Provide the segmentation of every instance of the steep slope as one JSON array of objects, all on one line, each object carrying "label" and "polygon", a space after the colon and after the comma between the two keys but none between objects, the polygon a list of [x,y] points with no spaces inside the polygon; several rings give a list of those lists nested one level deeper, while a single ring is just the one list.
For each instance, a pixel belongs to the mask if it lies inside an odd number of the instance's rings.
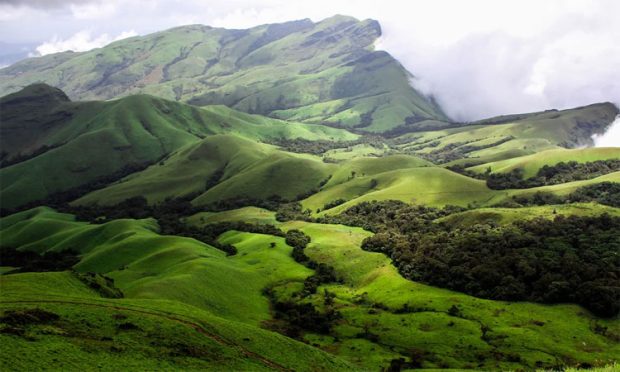
[{"label": "steep slope", "polygon": [[291,120],[310,122],[328,122],[375,132],[380,132],[425,119],[447,119],[438,107],[412,88],[408,81],[411,76],[395,59],[385,52],[373,50],[373,44],[382,33],[379,24],[372,20],[359,21],[350,17],[336,16],[317,23],[306,20],[260,26],[245,30],[230,30],[197,25],[181,27],[140,37],[135,37],[113,43],[103,48],[83,53],[66,52],[22,61],[0,71],[0,92],[9,93],[29,84],[41,81],[62,88],[72,99],[107,99],[131,94],[144,93],[199,105],[223,104],[242,111]]},{"label": "steep slope", "polygon": [[0,171],[0,197],[5,208],[11,208],[35,200],[45,198],[50,194],[80,186],[102,177],[125,172],[131,166],[133,171],[142,166],[153,163],[180,148],[217,133],[231,133],[251,139],[280,138],[301,138],[331,140],[349,140],[358,137],[344,130],[311,124],[291,123],[238,112],[221,106],[199,108],[146,95],[139,95],[106,102],[71,102],[61,91],[43,84],[37,84],[0,99],[0,146],[3,152],[3,167]]}]

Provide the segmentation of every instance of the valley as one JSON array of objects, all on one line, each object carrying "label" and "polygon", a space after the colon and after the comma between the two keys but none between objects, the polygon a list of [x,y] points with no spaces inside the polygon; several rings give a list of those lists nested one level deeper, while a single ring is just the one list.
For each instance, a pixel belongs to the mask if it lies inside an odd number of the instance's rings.
[{"label": "valley", "polygon": [[382,30],[376,21],[337,16],[316,23],[305,20],[234,30],[193,25],[126,39],[86,52],[67,52],[23,60],[0,70],[0,259],[0,368],[8,370],[74,369],[129,370],[199,370],[396,371],[413,369],[548,370],[595,367],[610,371],[617,367],[620,350],[620,147],[593,147],[593,135],[604,133],[620,112],[611,102],[460,123],[449,119],[435,101],[409,85],[410,73],[393,57],[372,47]]}]

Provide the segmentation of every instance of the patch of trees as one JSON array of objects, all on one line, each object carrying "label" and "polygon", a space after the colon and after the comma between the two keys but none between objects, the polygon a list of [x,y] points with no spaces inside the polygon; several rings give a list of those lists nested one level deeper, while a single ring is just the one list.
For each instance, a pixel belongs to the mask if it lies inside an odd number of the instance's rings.
[{"label": "patch of trees", "polygon": [[272,290],[267,289],[263,292],[270,299],[275,318],[286,323],[284,327],[276,330],[290,337],[299,338],[303,330],[325,334],[329,333],[334,322],[342,316],[334,309],[334,295],[325,290],[323,296],[324,312],[318,311],[312,303],[302,301],[308,297],[316,294],[319,286],[326,283],[339,282],[335,271],[331,266],[313,261],[305,254],[304,250],[311,241],[310,237],[298,229],[291,229],[285,233],[285,243],[293,247],[292,256],[295,261],[309,268],[315,270],[315,274],[305,279],[303,289],[296,295],[300,300],[296,302],[293,300],[281,301],[277,299]]},{"label": "patch of trees", "polygon": [[312,221],[311,212],[308,208],[304,210],[299,202],[293,202],[287,203],[280,204],[277,209],[276,216],[276,220],[282,222],[295,220],[306,221]]},{"label": "patch of trees", "polygon": [[281,138],[268,141],[266,142],[277,146],[288,152],[301,153],[307,153],[316,155],[320,155],[330,150],[345,148],[349,148],[356,145],[365,144],[378,148],[383,148],[385,140],[379,136],[368,136],[363,136],[356,140],[348,141],[337,141],[319,140],[313,141],[300,138],[294,139]]},{"label": "patch of trees", "polygon": [[116,287],[113,279],[104,275],[92,272],[88,272],[84,273],[74,272],[75,277],[92,289],[98,293],[99,293],[101,297],[108,298],[123,298],[124,296],[121,290]]},{"label": "patch of trees", "polygon": [[213,246],[225,252],[229,255],[237,254],[236,248],[229,244],[222,244],[217,241],[218,236],[229,230],[284,236],[284,232],[272,225],[264,224],[252,224],[240,221],[221,222],[200,227],[189,225],[183,221],[184,217],[197,213],[202,210],[191,205],[192,196],[184,198],[168,199],[161,203],[150,206],[144,197],[134,197],[112,206],[101,206],[97,205],[83,206],[65,206],[60,210],[76,215],[77,219],[94,223],[104,223],[112,220],[125,218],[140,219],[152,217],[157,219],[160,228],[159,233],[163,235],[174,235],[192,238]]},{"label": "patch of trees", "polygon": [[417,205],[410,205],[401,201],[395,200],[363,202],[349,208],[340,214],[333,216],[329,215],[315,219],[318,223],[341,224],[352,226],[357,226],[376,233],[383,232],[389,230],[397,230],[403,233],[426,231],[427,229],[432,228],[433,220],[447,215],[465,210],[464,208],[456,206],[447,206],[441,209]]},{"label": "patch of trees", "polygon": [[437,164],[442,164],[459,159],[466,158],[468,153],[497,146],[514,139],[514,136],[506,136],[495,142],[481,145],[468,144],[476,141],[452,143],[446,145],[440,149],[434,150],[427,154],[423,153],[416,153],[415,155],[423,158]]},{"label": "patch of trees", "polygon": [[610,159],[608,160],[600,160],[592,162],[580,163],[574,161],[562,162],[552,166],[546,165],[539,169],[536,176],[527,179],[523,179],[523,170],[518,168],[506,173],[486,173],[487,186],[492,189],[500,190],[505,189],[520,189],[559,184],[574,181],[590,179],[614,172],[620,171],[620,159]]},{"label": "patch of trees", "polygon": [[266,291],[266,295],[270,297],[275,319],[285,322],[285,324],[275,330],[289,337],[300,339],[303,331],[308,331],[323,334],[329,334],[335,321],[342,317],[340,313],[333,308],[333,298],[329,292],[324,292],[325,300],[324,298],[325,310],[321,313],[312,303],[304,302],[282,301],[276,300],[271,291]]},{"label": "patch of trees", "polygon": [[620,184],[613,182],[603,182],[595,184],[584,186],[565,196],[562,196],[549,192],[538,191],[532,194],[520,195],[515,195],[510,199],[495,205],[499,207],[513,207],[532,206],[549,205],[582,202],[593,202],[614,207],[620,207]]},{"label": "patch of trees", "polygon": [[343,204],[347,201],[346,200],[342,198],[340,198],[331,201],[325,204],[324,205],[322,210],[327,210]]},{"label": "patch of trees", "polygon": [[70,269],[81,260],[77,251],[71,249],[60,251],[49,251],[42,254],[29,250],[18,250],[12,247],[2,247],[0,250],[0,266],[9,266],[19,268],[12,272],[38,272],[61,271]]},{"label": "patch of trees", "polygon": [[307,278],[304,282],[304,289],[302,290],[301,297],[306,297],[312,294],[315,294],[319,286],[325,283],[338,282],[335,270],[330,266],[322,263],[318,263],[312,260],[305,254],[304,250],[310,242],[310,237],[305,234],[301,231],[296,229],[288,230],[285,236],[285,241],[287,245],[293,247],[292,256],[295,261],[311,269],[315,270],[315,274]]},{"label": "patch of trees", "polygon": [[555,220],[537,219],[530,221],[521,221],[509,226],[476,225],[471,227],[454,229],[435,223],[422,232],[407,232],[394,228],[376,234],[363,242],[362,249],[388,254],[403,276],[410,279],[467,293],[478,297],[514,301],[531,301],[547,303],[571,302],[580,304],[599,316],[610,317],[617,315],[620,310],[620,258],[616,255],[620,248],[620,218],[604,215],[597,217],[558,216]]},{"label": "patch of trees", "polygon": [[[540,219],[521,221],[505,226],[479,224],[469,227],[454,227],[434,221],[464,208],[449,206],[442,209],[408,205],[400,201],[362,202],[339,215],[319,218],[317,222],[343,224],[362,227],[376,233],[363,241],[362,249],[387,254],[405,278],[459,291],[480,297],[502,300],[553,303],[571,302],[580,304],[597,315],[605,317],[616,316],[620,310],[620,249],[620,218],[604,214],[596,217],[558,216],[555,220]],[[569,202],[608,199],[614,199],[616,204],[620,202],[620,183],[602,183],[582,188],[565,198]],[[541,203],[556,202],[558,197],[552,194],[535,195]]]}]

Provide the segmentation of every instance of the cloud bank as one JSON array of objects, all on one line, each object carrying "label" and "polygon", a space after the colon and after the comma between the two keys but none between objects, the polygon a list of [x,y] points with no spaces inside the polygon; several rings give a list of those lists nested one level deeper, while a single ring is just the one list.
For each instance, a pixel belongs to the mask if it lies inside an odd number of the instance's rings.
[{"label": "cloud bank", "polygon": [[601,135],[596,134],[592,136],[593,142],[594,140],[595,147],[620,147],[620,115],[618,115],[613,123],[609,127],[605,133]]},{"label": "cloud bank", "polygon": [[[223,2],[195,0],[67,0],[0,0],[0,41],[37,42],[40,54],[68,49],[79,50],[100,46],[117,38],[128,29],[143,34],[180,25],[198,23],[231,28],[245,28],[261,24],[308,18],[317,21],[335,14],[348,14],[361,19],[376,18],[382,25],[383,35],[376,47],[390,52],[414,75],[413,84],[425,93],[434,96],[452,119],[467,121],[503,114],[543,110],[552,108],[563,109],[603,101],[620,102],[620,23],[616,20],[620,11],[620,2],[613,0],[467,0],[418,0],[405,2],[397,0],[316,0],[309,2],[282,0],[231,0]],[[51,41],[48,35],[59,35]]]},{"label": "cloud bank", "polygon": [[60,39],[56,36],[55,36],[49,41],[43,43],[35,48],[36,52],[31,55],[34,56],[39,56],[66,51],[80,52],[102,47],[112,42],[138,35],[134,30],[121,32],[117,37],[111,37],[106,33],[100,35],[96,37],[92,36],[90,31],[81,31],[64,40]]}]

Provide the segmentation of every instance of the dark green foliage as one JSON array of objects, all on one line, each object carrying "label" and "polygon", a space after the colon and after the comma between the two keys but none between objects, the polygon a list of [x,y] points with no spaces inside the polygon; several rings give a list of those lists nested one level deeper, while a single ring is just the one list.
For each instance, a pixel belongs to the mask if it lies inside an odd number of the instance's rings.
[{"label": "dark green foliage", "polygon": [[[459,159],[466,158],[468,153],[480,150],[497,146],[514,139],[512,136],[507,136],[493,143],[482,145],[471,145],[467,144],[475,141],[455,143],[450,143],[440,149],[434,150],[427,154],[423,153],[415,153],[419,156],[436,164],[442,164]],[[429,147],[429,144],[423,144],[421,148]]]},{"label": "dark green foliage", "polygon": [[9,247],[2,247],[0,250],[0,266],[7,266],[20,267],[15,272],[35,272],[58,271],[63,271],[71,268],[80,261],[77,251],[71,250],[66,250],[58,252],[52,251],[41,254],[31,251],[22,251]]},{"label": "dark green foliage", "polygon": [[536,176],[526,179],[523,178],[524,173],[523,169],[518,168],[506,173],[490,173],[490,169],[485,173],[479,173],[466,170],[461,165],[448,168],[454,171],[475,178],[482,179],[486,179],[488,187],[495,190],[512,189],[521,189],[552,185],[581,180],[591,179],[620,170],[620,159],[610,159],[608,160],[598,160],[593,162],[579,163],[575,161],[563,162],[550,166],[546,165],[539,169]]},{"label": "dark green foliage", "polygon": [[344,224],[351,226],[358,226],[373,232],[381,232],[391,229],[396,229],[402,232],[406,232],[423,231],[431,226],[433,220],[447,215],[465,210],[464,208],[453,206],[447,206],[441,209],[416,205],[410,205],[401,201],[393,200],[381,201],[363,202],[351,207],[337,216],[326,216],[318,218],[315,222],[322,223]]},{"label": "dark green foliage", "polygon": [[502,227],[478,225],[468,228],[452,229],[448,226],[437,226],[422,233],[390,230],[366,239],[362,247],[367,250],[386,253],[392,258],[402,275],[410,279],[456,290],[480,297],[513,301],[523,300],[550,303],[572,302],[580,304],[600,316],[611,317],[620,312],[620,259],[617,254],[620,249],[620,218],[603,215],[598,217],[557,216],[555,220],[537,219]]},{"label": "dark green foliage", "polygon": [[84,273],[73,272],[75,276],[89,287],[99,293],[101,297],[108,298],[123,298],[124,296],[121,290],[116,287],[114,283],[114,279],[104,275],[90,272]]},{"label": "dark green foliage", "polygon": [[613,182],[602,182],[595,184],[586,186],[579,188],[575,191],[567,196],[559,196],[553,193],[539,191],[534,194],[514,196],[509,200],[500,203],[495,206],[508,207],[516,207],[538,205],[548,205],[579,202],[594,202],[615,207],[620,207],[620,184]]},{"label": "dark green foliage", "polygon": [[604,182],[586,186],[578,189],[569,196],[569,202],[589,202],[593,201],[607,205],[620,208],[620,183],[608,182]]},{"label": "dark green foliage", "polygon": [[21,211],[30,209],[42,205],[49,206],[58,209],[66,208],[68,203],[81,197],[92,191],[100,189],[129,175],[144,170],[153,163],[146,162],[139,164],[130,164],[126,165],[121,169],[106,176],[103,176],[74,188],[64,191],[52,194],[45,199],[31,202],[14,209],[8,210],[0,207],[0,216],[6,216]]},{"label": "dark green foliage", "polygon": [[240,221],[215,223],[206,225],[202,228],[188,225],[182,219],[200,211],[200,209],[193,207],[189,201],[193,196],[183,198],[167,199],[162,203],[155,205],[149,205],[144,197],[136,197],[128,199],[114,206],[79,206],[75,207],[65,206],[62,210],[69,213],[75,214],[77,218],[94,223],[104,223],[111,220],[123,218],[139,219],[152,217],[157,219],[160,227],[160,234],[165,235],[174,235],[192,238],[213,246],[224,251],[229,255],[234,255],[237,251],[234,246],[227,244],[220,244],[217,240],[218,236],[227,231],[233,230],[256,233],[284,236],[283,232],[272,225],[264,224],[252,224]]},{"label": "dark green foliage", "polygon": [[323,210],[327,210],[335,207],[345,203],[347,201],[344,199],[341,198],[337,199],[327,203],[323,206]]},{"label": "dark green foliage", "polygon": [[304,250],[307,245],[310,241],[310,238],[301,231],[296,229],[293,229],[286,232],[285,239],[286,244],[294,248],[292,254],[294,260],[300,263],[305,264],[311,260],[305,255]]},{"label": "dark green foliage", "polygon": [[44,145],[28,154],[19,154],[15,156],[8,158],[7,152],[0,153],[0,168],[8,167],[8,166],[12,165],[34,158],[48,151],[58,147],[62,146],[62,144],[57,144],[50,146]]},{"label": "dark green foliage", "polygon": [[14,325],[23,325],[48,323],[60,319],[60,316],[54,313],[42,309],[34,308],[36,309],[14,310],[5,312],[0,318],[0,323],[16,326]]},{"label": "dark green foliage", "polygon": [[336,149],[347,148],[361,144],[366,144],[381,149],[384,145],[385,140],[382,136],[366,135],[368,136],[363,136],[356,140],[350,141],[331,141],[321,140],[311,141],[300,138],[294,139],[286,139],[282,138],[268,141],[264,141],[277,146],[288,152],[301,153],[308,153],[316,155],[321,155],[330,150]]},{"label": "dark green foliage", "polygon": [[309,221],[311,220],[311,210],[303,210],[301,204],[297,202],[293,202],[289,203],[282,204],[278,207],[276,215],[276,220],[282,222],[294,220]]},{"label": "dark green foliage", "polygon": [[[362,248],[369,251],[381,252],[391,257],[402,275],[410,279],[456,290],[480,297],[516,301],[524,300],[551,303],[569,302],[578,303],[600,316],[612,316],[620,312],[620,259],[617,254],[620,249],[620,218],[606,215],[595,217],[558,216],[555,220],[537,219],[504,226],[477,225],[455,228],[432,221],[463,209],[458,207],[447,207],[442,210],[418,206],[411,206],[399,201],[362,202],[337,216],[327,216],[318,220],[324,223],[338,223],[362,227],[376,233],[363,241]],[[586,186],[568,197],[583,200],[591,197],[614,198],[620,188],[618,184],[609,183]],[[552,194],[541,193],[532,196],[535,202],[544,204],[557,201]],[[451,315],[458,316],[460,308],[449,309]]]},{"label": "dark green foliage", "polygon": [[333,322],[340,318],[340,314],[335,310],[330,308],[324,313],[319,312],[312,304],[308,303],[280,302],[275,302],[273,305],[276,319],[286,320],[292,327],[287,332],[290,337],[298,337],[301,330],[305,330],[322,334],[329,334],[332,326]]}]

